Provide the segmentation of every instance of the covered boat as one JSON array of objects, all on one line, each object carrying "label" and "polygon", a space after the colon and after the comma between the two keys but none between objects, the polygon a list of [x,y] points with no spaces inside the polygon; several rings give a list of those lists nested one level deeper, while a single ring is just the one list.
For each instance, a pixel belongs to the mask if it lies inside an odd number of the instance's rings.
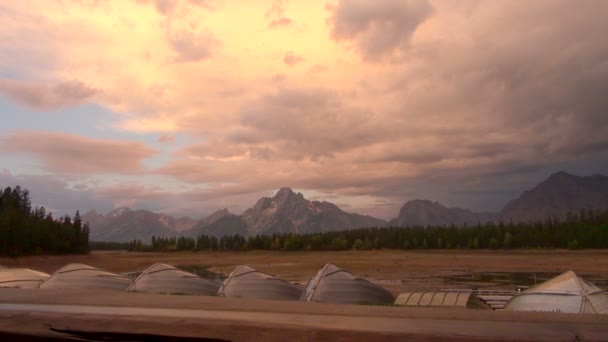
[{"label": "covered boat", "polygon": [[157,293],[177,294],[198,295],[215,296],[220,286],[220,284],[214,282],[200,277],[194,274],[182,270],[170,265],[163,263],[156,263],[148,268],[140,275],[126,291],[140,292]]},{"label": "covered boat", "polygon": [[490,309],[492,308],[479,298],[470,290],[449,290],[451,291],[407,292],[399,294],[395,302],[396,305],[415,307],[454,308],[469,309]]},{"label": "covered boat", "polygon": [[258,271],[248,266],[242,265],[236,268],[223,283],[218,292],[218,296],[262,299],[285,300],[299,300],[302,293],[301,288],[278,278]]},{"label": "covered boat", "polygon": [[603,290],[593,284],[578,276],[573,271],[568,271],[539,285],[529,289],[517,295],[510,300],[505,307],[505,310],[512,311],[536,311],[574,313],[608,313],[608,298]]},{"label": "covered boat", "polygon": [[51,276],[46,273],[33,270],[25,268],[0,268],[0,287],[23,288],[38,288],[41,283]]},{"label": "covered boat", "polygon": [[387,290],[365,279],[356,276],[331,264],[327,264],[319,270],[317,274],[309,283],[303,295],[302,299],[306,301],[346,304],[393,304],[395,299],[393,295]]},{"label": "covered boat", "polygon": [[98,289],[107,289],[124,291],[133,283],[128,277],[116,274],[87,265],[74,263],[66,265],[51,275],[47,280],[40,284],[40,288],[45,289],[50,288],[73,289],[89,289],[93,288]]}]

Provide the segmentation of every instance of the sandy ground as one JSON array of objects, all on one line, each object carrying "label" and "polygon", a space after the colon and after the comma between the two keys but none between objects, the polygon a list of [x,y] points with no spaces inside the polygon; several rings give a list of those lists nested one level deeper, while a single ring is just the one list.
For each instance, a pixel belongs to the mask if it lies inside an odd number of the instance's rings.
[{"label": "sandy ground", "polygon": [[[608,277],[608,250],[591,250],[579,251],[557,250],[496,251],[414,251],[383,250],[379,251],[347,251],[295,252],[256,251],[238,252],[195,252],[145,253],[118,251],[95,251],[87,255],[43,256],[35,256],[15,258],[0,257],[0,265],[11,267],[25,267],[50,273],[69,263],[83,263],[115,272],[140,271],[157,262],[164,262],[177,266],[195,266],[226,274],[230,273],[237,265],[246,264],[262,271],[296,283],[305,283],[326,263],[333,263],[356,274],[368,277],[395,293],[417,289],[435,289],[451,287],[469,287],[477,285],[475,280],[456,284],[445,279],[454,276],[477,272],[551,272],[556,273],[572,270],[580,274],[601,277]],[[488,285],[487,281],[478,285]],[[502,288],[499,284],[494,288]]]}]

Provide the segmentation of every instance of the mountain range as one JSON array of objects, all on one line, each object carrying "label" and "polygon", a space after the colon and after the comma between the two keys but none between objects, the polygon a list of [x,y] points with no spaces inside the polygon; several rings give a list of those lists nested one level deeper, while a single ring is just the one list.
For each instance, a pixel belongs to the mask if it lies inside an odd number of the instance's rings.
[{"label": "mountain range", "polygon": [[178,218],[177,219],[167,215],[159,214],[144,210],[133,210],[129,208],[119,208],[109,212],[105,215],[101,215],[94,210],[88,212],[82,216],[82,220],[89,222],[90,228],[90,240],[95,241],[131,241],[137,239],[144,241],[149,241],[153,235],[160,236],[172,236],[191,229],[196,223],[196,221],[186,217]]},{"label": "mountain range", "polygon": [[553,217],[564,218],[568,212],[578,213],[581,208],[592,209],[608,209],[608,176],[602,175],[595,175],[584,177],[580,177],[564,172],[557,172],[530,190],[522,193],[520,197],[508,203],[501,212],[501,218],[505,220],[522,221],[529,221]]},{"label": "mountain range", "polygon": [[400,226],[404,227],[411,226],[440,226],[449,225],[460,226],[476,224],[480,222],[483,223],[497,220],[501,216],[497,213],[477,213],[467,209],[457,208],[448,208],[437,202],[433,202],[428,200],[413,200],[404,204],[401,208],[397,217],[389,221],[389,226]]},{"label": "mountain range", "polygon": [[[241,215],[227,214],[211,223],[207,223],[205,219],[195,226],[190,235],[198,235],[202,233],[210,235],[236,234],[236,233],[248,235],[282,233],[292,232],[301,233],[351,229],[354,228],[376,226],[385,226],[388,222],[369,216],[345,212],[333,204],[328,202],[310,201],[304,198],[302,194],[293,192],[290,188],[282,188],[275,196],[261,198],[253,207],[248,209]],[[216,212],[210,216],[218,216]]]},{"label": "mountain range", "polygon": [[261,198],[256,204],[239,215],[231,213],[226,209],[219,210],[198,221],[183,217],[176,219],[170,216],[143,210],[134,210],[127,208],[116,209],[103,216],[93,210],[83,215],[83,220],[88,221],[91,227],[91,241],[127,241],[138,239],[149,241],[153,235],[160,236],[196,236],[202,234],[217,236],[232,234],[250,235],[294,232],[303,233],[343,230],[363,227],[384,226],[430,226],[447,225],[462,226],[501,220],[530,221],[554,217],[563,218],[570,212],[578,212],[581,208],[608,209],[608,176],[598,175],[580,177],[559,171],[510,202],[499,213],[477,212],[460,208],[447,208],[439,203],[426,200],[411,200],[404,204],[394,219],[387,221],[369,216],[345,212],[332,203],[308,200],[300,193],[295,193],[289,188],[282,188],[272,197]]}]

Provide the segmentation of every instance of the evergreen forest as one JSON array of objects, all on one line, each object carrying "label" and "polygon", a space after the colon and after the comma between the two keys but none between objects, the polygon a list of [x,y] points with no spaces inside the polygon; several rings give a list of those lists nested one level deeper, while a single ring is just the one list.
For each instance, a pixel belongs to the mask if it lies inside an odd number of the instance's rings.
[{"label": "evergreen forest", "polygon": [[0,255],[13,256],[47,254],[88,253],[89,249],[89,228],[88,223],[83,223],[78,210],[73,218],[66,216],[56,218],[43,207],[32,208],[29,191],[18,186],[13,188],[9,187],[0,190]]}]

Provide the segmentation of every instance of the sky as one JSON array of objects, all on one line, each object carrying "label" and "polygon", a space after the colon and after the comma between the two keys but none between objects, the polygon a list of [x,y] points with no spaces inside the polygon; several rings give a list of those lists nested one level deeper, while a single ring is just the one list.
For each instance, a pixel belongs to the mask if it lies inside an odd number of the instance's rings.
[{"label": "sky", "polygon": [[225,207],[238,215],[262,196],[270,196],[282,187],[292,187],[310,199],[330,201],[347,211],[391,219],[406,201],[423,198],[477,211],[498,211],[511,199],[560,169],[581,176],[608,172],[608,1],[594,0],[479,1],[475,0],[323,0],[32,0],[0,2],[0,143],[0,187],[20,185],[29,189],[34,203],[62,215],[92,209],[102,213],[123,206],[197,219]]}]

